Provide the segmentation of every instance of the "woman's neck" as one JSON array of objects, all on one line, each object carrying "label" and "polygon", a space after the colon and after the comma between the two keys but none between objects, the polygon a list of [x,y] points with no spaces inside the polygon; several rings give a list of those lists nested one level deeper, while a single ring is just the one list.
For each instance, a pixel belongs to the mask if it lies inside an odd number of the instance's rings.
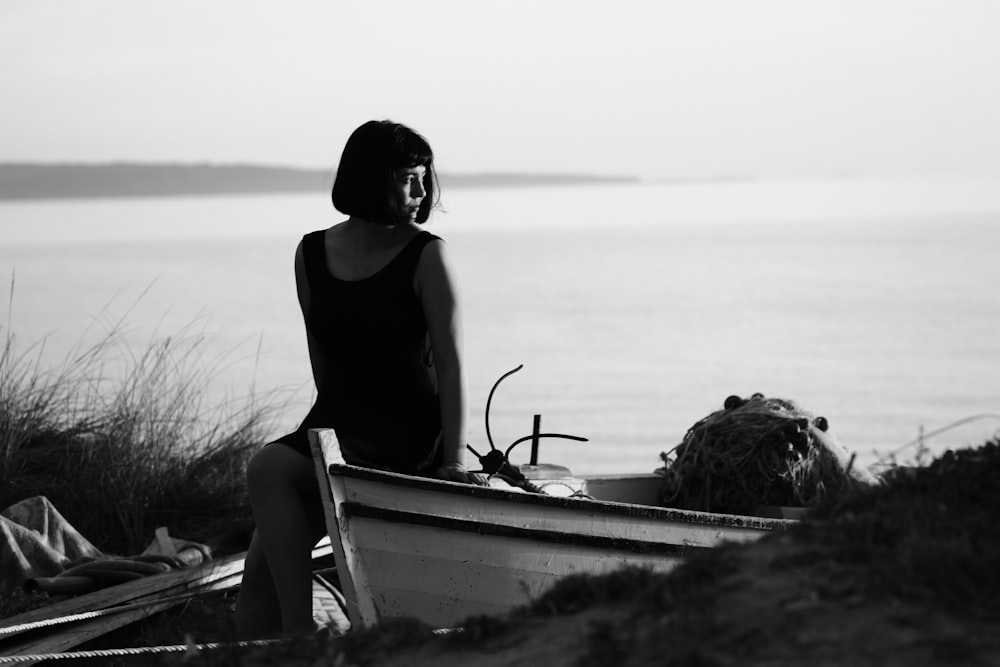
[{"label": "woman's neck", "polygon": [[356,216],[353,216],[339,226],[341,234],[355,248],[362,251],[369,249],[390,247],[396,245],[402,241],[411,238],[415,230],[414,225],[410,223],[405,223],[394,225],[385,225],[367,220]]}]

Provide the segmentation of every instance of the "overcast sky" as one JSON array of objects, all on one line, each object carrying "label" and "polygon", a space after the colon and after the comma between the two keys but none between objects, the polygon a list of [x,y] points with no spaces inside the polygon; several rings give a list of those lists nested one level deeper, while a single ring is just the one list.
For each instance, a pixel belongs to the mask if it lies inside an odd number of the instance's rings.
[{"label": "overcast sky", "polygon": [[1000,171],[1000,2],[961,0],[652,0],[360,1],[336,0],[3,0],[0,4],[0,161],[103,161],[114,160],[263,163],[327,168],[335,165],[349,131],[368,118],[393,118],[428,136],[444,171],[580,172],[636,175],[649,179],[745,175],[812,176],[918,171]]}]

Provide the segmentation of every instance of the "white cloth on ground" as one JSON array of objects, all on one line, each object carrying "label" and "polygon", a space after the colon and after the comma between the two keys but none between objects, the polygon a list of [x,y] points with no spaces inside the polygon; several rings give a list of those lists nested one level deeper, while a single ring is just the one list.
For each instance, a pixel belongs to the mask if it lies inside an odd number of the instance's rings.
[{"label": "white cloth on ground", "polygon": [[0,512],[0,595],[8,595],[23,584],[26,579],[53,576],[63,571],[67,563],[82,557],[102,557],[102,553],[73,527],[44,496],[35,496],[21,501]]}]

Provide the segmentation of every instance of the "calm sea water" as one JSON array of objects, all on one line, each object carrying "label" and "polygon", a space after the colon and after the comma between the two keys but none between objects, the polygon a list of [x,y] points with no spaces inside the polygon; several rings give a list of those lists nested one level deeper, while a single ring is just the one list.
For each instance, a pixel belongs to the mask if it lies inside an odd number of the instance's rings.
[{"label": "calm sea water", "polygon": [[[503,382],[494,400],[491,430],[498,447],[530,432],[533,413],[543,415],[543,430],[586,436],[589,443],[545,442],[541,459],[567,464],[578,472],[647,471],[659,465],[659,453],[676,445],[691,424],[719,407],[726,395],[758,392],[787,397],[828,418],[837,439],[868,463],[916,438],[921,427],[931,431],[980,413],[1000,414],[1000,261],[1000,193],[986,180],[886,180],[876,181],[622,185],[446,191],[445,210],[427,228],[447,238],[461,280],[472,415],[469,441],[480,450],[487,448],[483,410],[489,389],[500,375],[522,363],[525,369]],[[214,372],[210,399],[282,388],[291,399],[274,432],[294,428],[313,398],[303,330],[294,294],[292,256],[300,235],[339,220],[322,195],[0,203],[0,278],[14,290],[1,322],[22,350],[43,339],[42,366],[56,366],[73,349],[101,339],[114,322],[122,320],[128,345],[138,353],[159,336],[203,336],[208,359],[223,359]],[[1000,420],[987,417],[929,439],[935,450],[981,443],[1000,427]]]}]

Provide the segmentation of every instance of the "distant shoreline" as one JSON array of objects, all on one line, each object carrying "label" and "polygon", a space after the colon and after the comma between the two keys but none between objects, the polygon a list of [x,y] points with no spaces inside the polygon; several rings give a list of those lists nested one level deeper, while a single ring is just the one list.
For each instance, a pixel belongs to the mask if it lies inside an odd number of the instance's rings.
[{"label": "distant shoreline", "polygon": [[[239,164],[226,165],[113,162],[98,164],[50,163],[0,163],[0,200],[24,200],[119,197],[149,197],[198,195],[321,192],[329,190],[334,178],[334,170]],[[487,173],[455,174],[441,173],[439,177],[443,187],[494,187],[621,183],[639,183],[638,177],[571,174]]]}]

